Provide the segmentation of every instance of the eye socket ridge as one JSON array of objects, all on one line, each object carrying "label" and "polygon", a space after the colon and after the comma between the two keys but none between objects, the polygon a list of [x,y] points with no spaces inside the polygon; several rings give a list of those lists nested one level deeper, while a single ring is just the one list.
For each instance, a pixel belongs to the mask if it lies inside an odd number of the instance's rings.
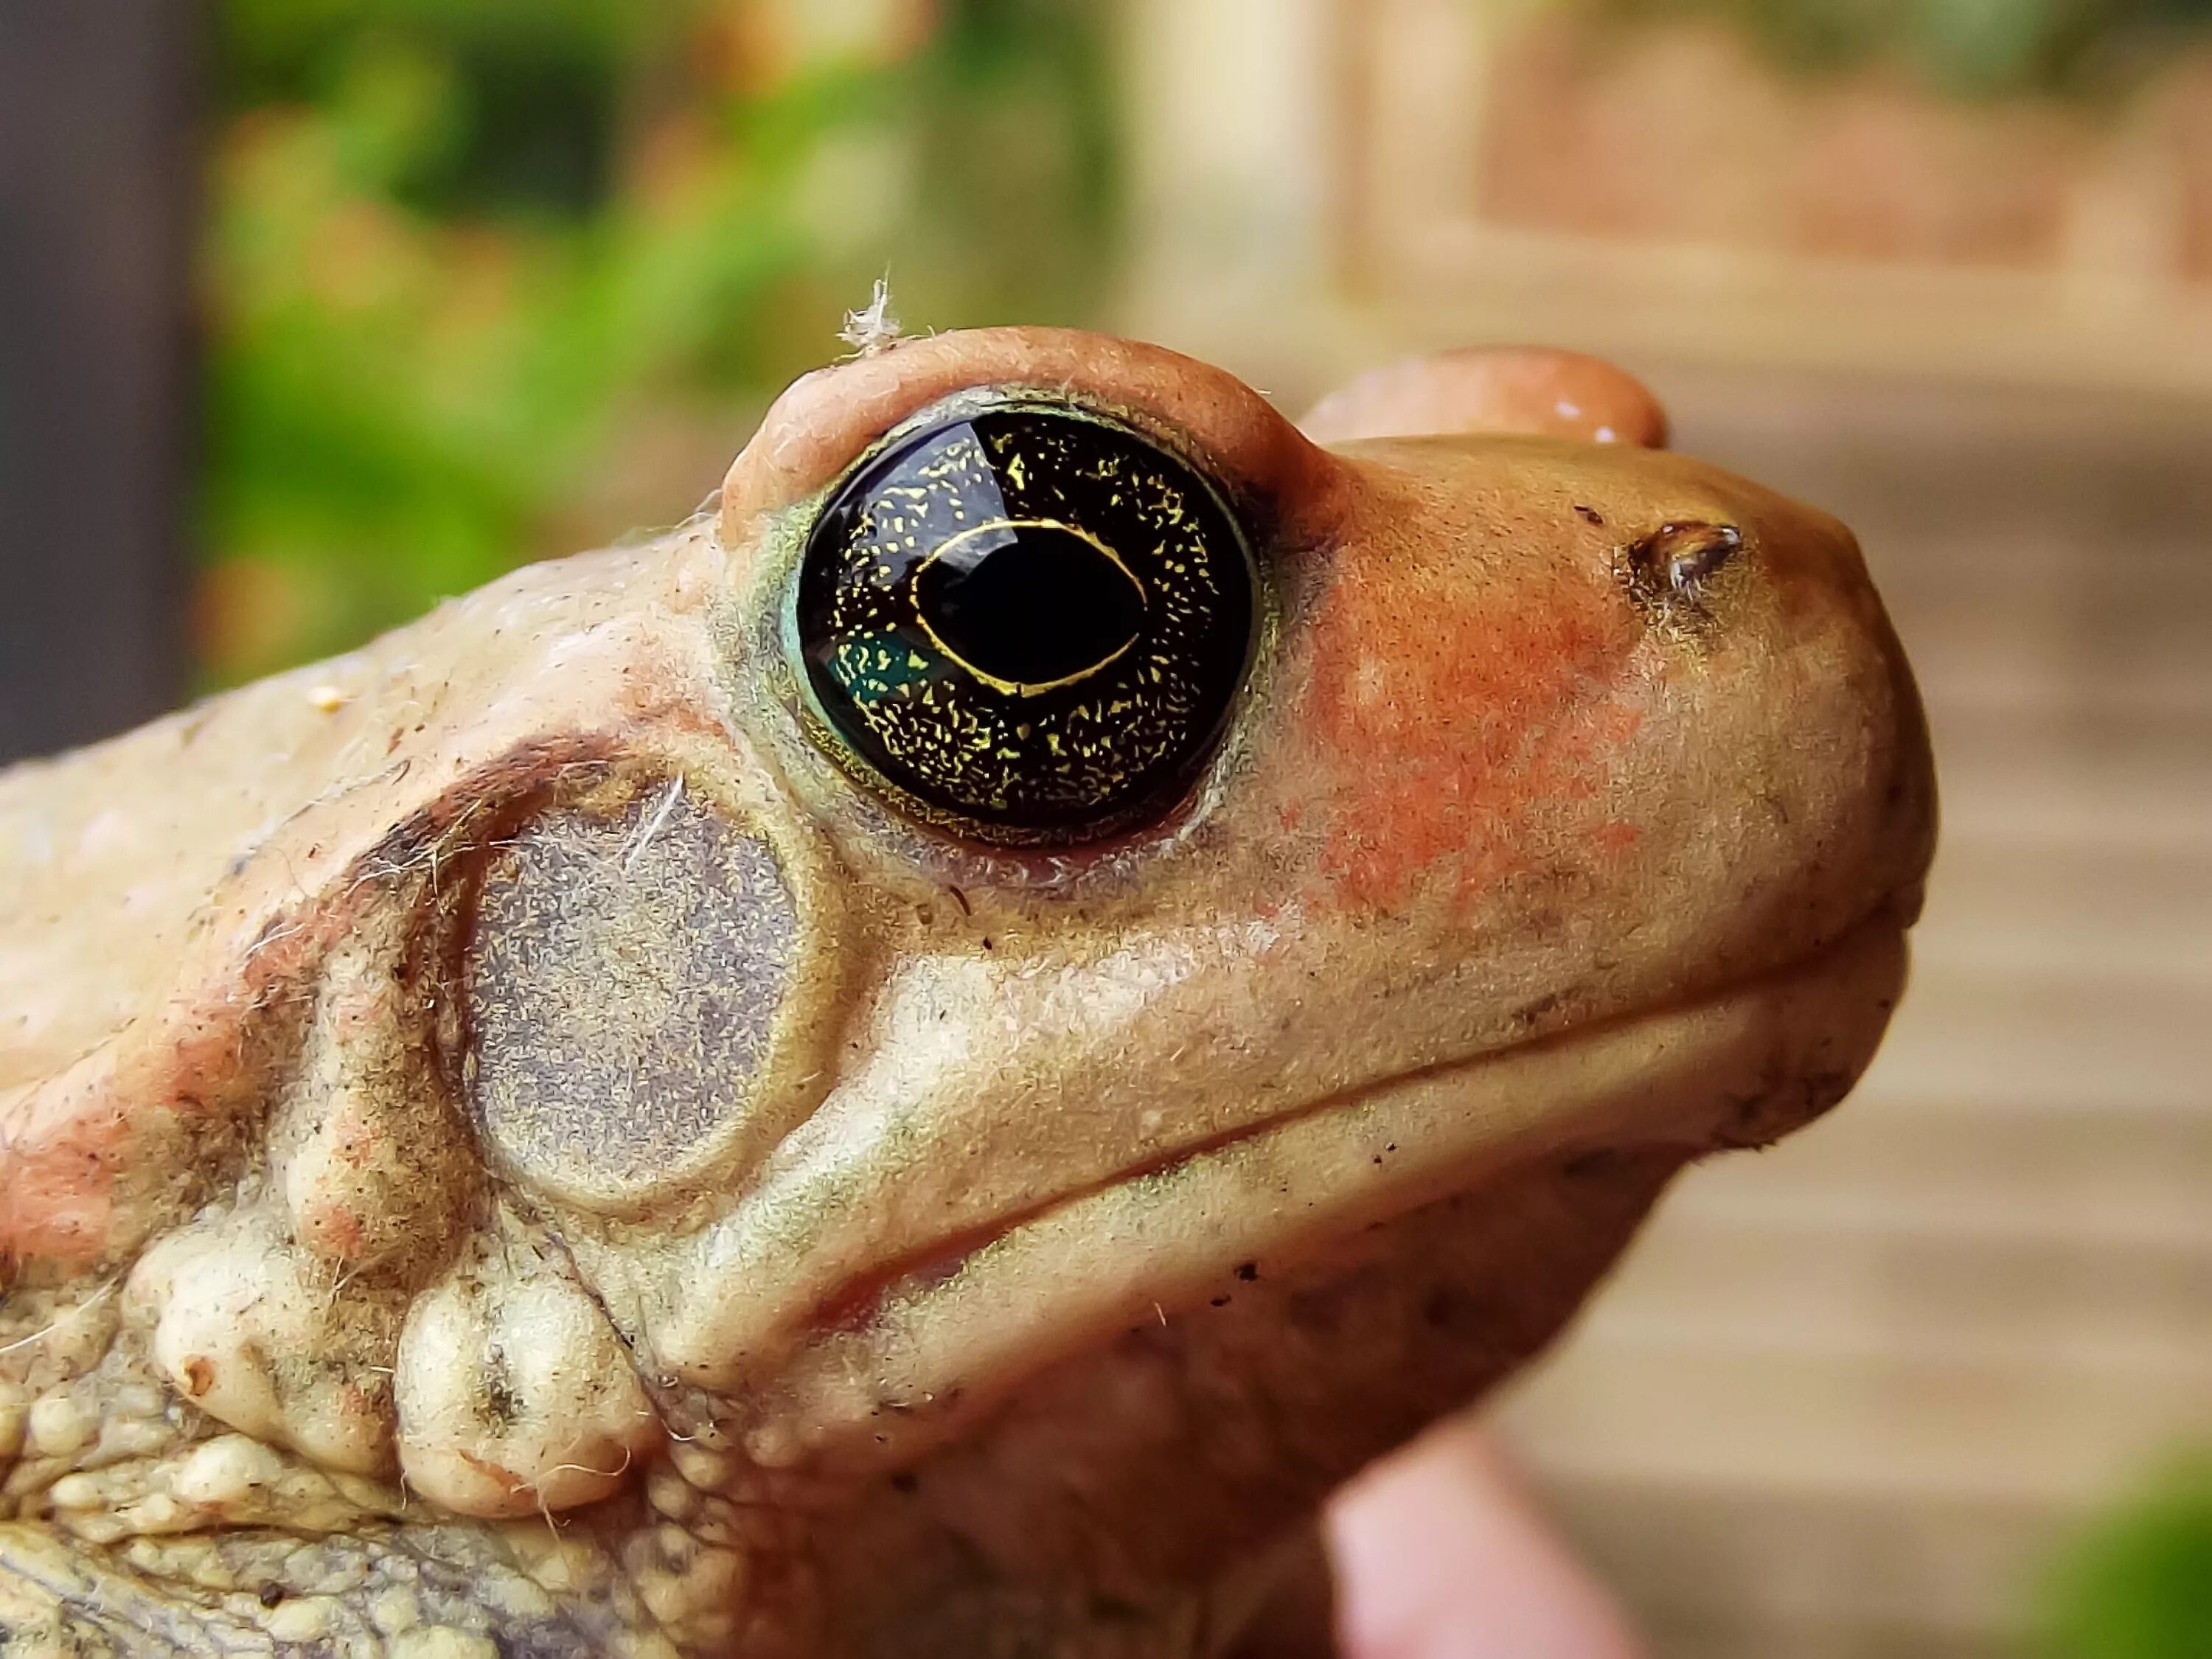
[{"label": "eye socket ridge", "polygon": [[789,637],[833,759],[902,810],[956,832],[996,842],[1080,842],[1126,829],[1180,798],[1216,747],[1249,666],[1260,611],[1256,574],[1244,532],[1216,486],[1187,459],[1135,426],[1075,404],[969,398],[923,412],[869,453],[833,488],[808,533],[794,586]]}]

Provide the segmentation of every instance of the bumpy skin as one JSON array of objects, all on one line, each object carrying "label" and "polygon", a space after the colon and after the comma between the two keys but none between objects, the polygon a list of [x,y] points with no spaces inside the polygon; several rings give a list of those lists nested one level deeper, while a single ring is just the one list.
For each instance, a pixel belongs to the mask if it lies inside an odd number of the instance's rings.
[{"label": "bumpy skin", "polygon": [[[1838,1099],[1868,1060],[1893,1004],[1933,827],[1932,779],[1911,679],[1844,527],[1729,475],[1615,438],[1659,434],[1648,393],[1588,359],[1455,356],[1358,386],[1321,410],[1322,449],[1231,377],[1164,351],[1082,334],[1006,329],[917,341],[807,377],[784,396],[732,469],[719,510],[653,544],[526,569],[352,655],[219,698],[100,747],[0,778],[0,1653],[814,1656],[1183,1656],[1228,1652],[1300,1522],[1346,1474],[1509,1371],[1557,1329],[1685,1159],[1771,1139]],[[997,850],[903,818],[815,740],[781,634],[810,507],[880,435],[934,400],[994,386],[1083,402],[1154,433],[1218,479],[1252,532],[1266,622],[1226,738],[1188,799],[1154,826],[1082,848]],[[1470,436],[1381,440],[1411,419]]]}]

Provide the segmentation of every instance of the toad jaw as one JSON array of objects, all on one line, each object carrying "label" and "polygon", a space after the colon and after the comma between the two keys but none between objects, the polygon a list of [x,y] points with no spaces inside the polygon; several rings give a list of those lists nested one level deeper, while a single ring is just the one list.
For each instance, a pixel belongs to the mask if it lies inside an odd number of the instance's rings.
[{"label": "toad jaw", "polygon": [[[728,1367],[691,1373],[741,1403],[718,1427],[738,1431],[749,1460],[772,1468],[817,1454],[838,1468],[899,1467],[958,1433],[1037,1370],[1102,1346],[1127,1328],[1228,1301],[1257,1272],[1298,1267],[1349,1237],[1532,1164],[1563,1164],[1631,1146],[1684,1157],[1772,1140],[1841,1098],[1874,1051],[1904,979],[1903,918],[1885,910],[1808,960],[1687,1004],[1516,1045],[1286,1110],[1260,1125],[1092,1188],[1060,1196],[979,1239],[950,1240],[924,1260],[836,1294],[760,1390]],[[685,1271],[743,1277],[711,1235]],[[658,1336],[668,1357],[688,1332]]]},{"label": "toad jaw", "polygon": [[[1902,979],[1901,931],[1926,854],[1929,805],[1917,707],[1847,537],[1831,522],[1693,463],[1513,442],[1374,446],[1354,454],[1308,556],[1278,570],[1288,597],[1224,763],[1189,823],[1056,894],[1004,894],[988,871],[962,877],[983,946],[909,959],[868,1006],[853,1067],[726,1217],[672,1249],[636,1253],[575,1241],[580,1261],[653,1370],[706,1391],[679,1412],[684,1431],[734,1436],[752,1461],[894,1463],[951,1436],[1032,1375],[1143,1321],[1206,1314],[1240,1264],[1300,1261],[1372,1224],[1525,1167],[1627,1147],[1672,1156],[1773,1137],[1840,1097],[1868,1058]],[[1735,559],[1692,614],[1638,588],[1638,548],[1677,549],[1700,523]],[[866,825],[844,831],[864,860],[877,852]]]}]

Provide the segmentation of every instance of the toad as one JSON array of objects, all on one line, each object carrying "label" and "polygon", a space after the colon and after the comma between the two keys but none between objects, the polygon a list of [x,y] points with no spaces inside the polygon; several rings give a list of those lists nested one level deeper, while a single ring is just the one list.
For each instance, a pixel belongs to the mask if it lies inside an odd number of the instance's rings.
[{"label": "toad", "polygon": [[905,342],[806,375],[770,410],[709,509],[657,541],[525,568],[351,654],[223,695],[112,741],[0,778],[0,1652],[27,1655],[746,1656],[747,1659],[1155,1658],[1228,1653],[1272,1593],[1315,1506],[1352,1473],[1514,1370],[1559,1329],[1686,1161],[1771,1141],[1835,1103],[1868,1062],[1898,994],[1934,825],[1931,766],[1911,678],[1848,532],[1832,519],[1659,447],[1664,421],[1641,386],[1592,360],[1530,350],[1448,354],[1355,381],[1296,426],[1233,376],[1163,349],[1079,332],[1001,328]]}]

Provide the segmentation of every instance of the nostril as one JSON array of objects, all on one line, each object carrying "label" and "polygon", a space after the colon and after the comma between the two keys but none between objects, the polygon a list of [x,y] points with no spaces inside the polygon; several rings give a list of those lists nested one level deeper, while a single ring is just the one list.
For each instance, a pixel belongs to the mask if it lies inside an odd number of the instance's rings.
[{"label": "nostril", "polygon": [[1650,562],[1662,572],[1667,585],[1677,592],[1693,598],[1698,586],[1721,569],[1742,546],[1741,532],[1733,526],[1700,523],[1668,523],[1649,538]]},{"label": "nostril", "polygon": [[1619,556],[1631,592],[1639,603],[1657,614],[1698,613],[1706,585],[1743,549],[1743,536],[1735,526],[1702,521],[1671,520],[1625,548]]}]

